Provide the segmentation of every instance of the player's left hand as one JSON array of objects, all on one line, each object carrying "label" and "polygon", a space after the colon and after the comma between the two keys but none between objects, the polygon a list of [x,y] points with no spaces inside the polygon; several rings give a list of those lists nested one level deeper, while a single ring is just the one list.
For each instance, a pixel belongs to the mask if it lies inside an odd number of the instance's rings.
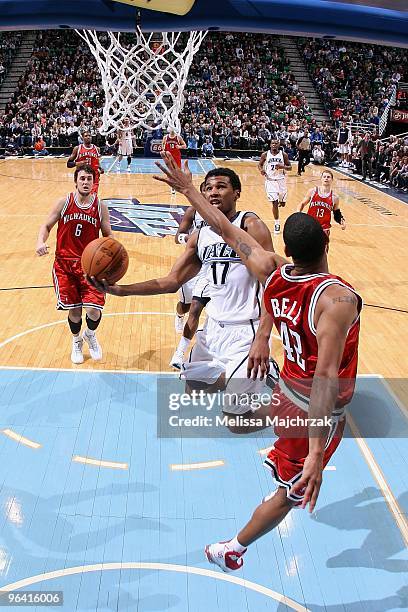
[{"label": "player's left hand", "polygon": [[301,479],[290,489],[290,494],[302,495],[304,490],[304,495],[301,507],[303,510],[309,502],[309,512],[312,513],[316,504],[322,483],[323,461],[323,454],[317,454],[311,455],[309,454],[305,460]]},{"label": "player's left hand", "polygon": [[160,153],[165,165],[159,162],[155,162],[155,163],[165,176],[153,175],[154,179],[165,183],[178,192],[183,193],[193,186],[192,175],[189,169],[187,159],[184,163],[183,169],[179,168],[171,154],[165,151]]}]

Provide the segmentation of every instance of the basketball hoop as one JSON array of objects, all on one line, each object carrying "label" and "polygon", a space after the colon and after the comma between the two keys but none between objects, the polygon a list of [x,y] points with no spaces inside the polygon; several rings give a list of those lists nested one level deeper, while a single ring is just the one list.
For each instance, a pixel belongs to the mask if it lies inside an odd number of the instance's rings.
[{"label": "basketball hoop", "polygon": [[158,34],[151,33],[146,37],[138,26],[135,33],[136,40],[130,45],[121,41],[121,34],[112,32],[98,33],[94,31],[75,31],[87,43],[96,60],[101,76],[105,97],[100,134],[108,135],[123,127],[123,120],[127,118],[130,122],[129,129],[172,126],[176,131],[180,131],[180,122],[179,117],[184,105],[184,90],[192,60],[207,32],[193,31],[185,34],[188,36],[187,44],[182,48],[181,32],[162,33],[158,42]]}]

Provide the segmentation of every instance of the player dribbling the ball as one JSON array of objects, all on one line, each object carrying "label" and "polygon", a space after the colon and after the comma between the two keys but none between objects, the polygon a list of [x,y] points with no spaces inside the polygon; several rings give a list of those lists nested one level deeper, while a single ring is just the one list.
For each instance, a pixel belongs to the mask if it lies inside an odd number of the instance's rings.
[{"label": "player dribbling the ball", "polygon": [[[99,237],[100,231],[104,237],[112,236],[108,209],[92,191],[96,174],[92,167],[86,165],[76,168],[74,175],[76,190],[58,201],[51,211],[44,224],[40,226],[36,250],[38,256],[47,255],[49,248],[46,243],[52,228],[58,222],[56,251],[53,272],[53,281],[57,299],[57,309],[68,310],[68,322],[72,335],[72,344],[71,361],[75,364],[83,363],[83,341],[87,341],[92,359],[99,361],[102,357],[102,350],[97,340],[95,332],[101,320],[101,313],[106,298],[85,280],[81,264],[81,255],[87,244]],[[82,316],[83,307],[86,311],[86,328],[81,337]]]}]

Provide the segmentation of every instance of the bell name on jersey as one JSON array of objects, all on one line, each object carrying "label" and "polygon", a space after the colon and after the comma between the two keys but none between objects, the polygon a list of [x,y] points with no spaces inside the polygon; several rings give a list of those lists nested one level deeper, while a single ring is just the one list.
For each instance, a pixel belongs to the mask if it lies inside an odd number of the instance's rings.
[{"label": "bell name on jersey", "polygon": [[295,300],[293,301],[287,298],[283,298],[280,302],[278,298],[271,298],[270,302],[273,313],[275,319],[286,319],[292,322],[296,326],[301,314],[302,309],[302,305]]}]

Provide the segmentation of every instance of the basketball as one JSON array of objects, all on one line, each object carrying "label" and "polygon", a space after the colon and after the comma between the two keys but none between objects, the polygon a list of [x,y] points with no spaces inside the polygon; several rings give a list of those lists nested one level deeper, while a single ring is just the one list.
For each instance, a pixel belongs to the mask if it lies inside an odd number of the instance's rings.
[{"label": "basketball", "polygon": [[121,243],[115,239],[110,237],[103,237],[94,240],[87,245],[82,253],[81,262],[83,271],[89,276],[93,276],[98,280],[106,279],[109,284],[114,284],[126,274],[128,267],[129,259],[127,251]]}]

